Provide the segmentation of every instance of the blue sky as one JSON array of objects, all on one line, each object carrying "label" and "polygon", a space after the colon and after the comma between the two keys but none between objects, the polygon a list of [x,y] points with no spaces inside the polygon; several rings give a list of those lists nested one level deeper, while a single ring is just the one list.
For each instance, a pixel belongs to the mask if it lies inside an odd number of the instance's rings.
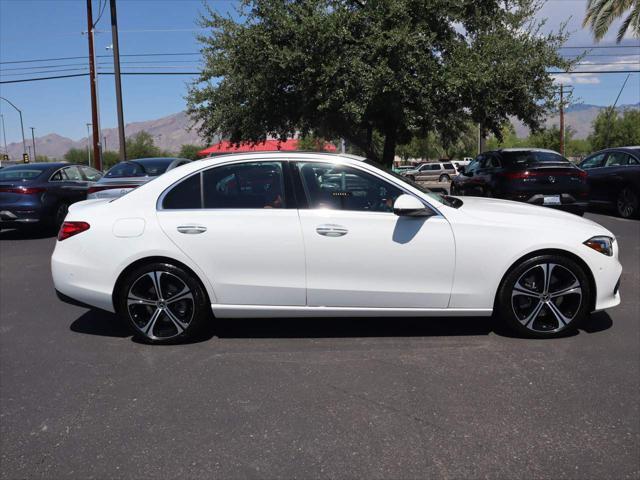
[{"label": "blue sky", "polygon": [[[85,0],[0,0],[0,62],[24,60],[81,56],[87,55],[86,22]],[[203,8],[202,0],[118,0],[118,14],[121,54],[198,52],[199,46],[195,37],[200,31],[195,21]],[[35,127],[37,137],[53,132],[75,139],[86,136],[86,124],[91,119],[88,77],[79,77],[46,81],[0,85],[0,95],[9,99],[22,109],[27,135],[31,126]],[[157,118],[184,110],[186,87],[192,76],[123,76],[123,91],[126,123]],[[557,29],[561,22],[568,21],[572,36],[567,45],[584,46],[593,44],[590,34],[580,26],[587,0],[550,0],[539,13],[540,18],[548,18],[545,30]],[[607,105],[613,102],[626,75],[562,75],[557,80],[574,86],[574,95],[585,103]],[[53,62],[0,64],[2,80],[78,73],[84,60],[72,59]],[[628,39],[622,44],[635,47],[595,50],[591,53],[611,55],[589,57],[589,70],[640,69],[640,41]],[[199,56],[192,55],[159,57],[122,57],[122,71],[150,70],[195,71],[199,64]],[[99,77],[100,110],[102,128],[116,126],[115,94],[112,75]],[[111,42],[109,9],[108,4],[96,29],[102,32],[96,35],[97,55],[108,55]],[[8,142],[19,141],[20,135],[18,115],[4,102],[0,101],[0,110],[4,115]],[[633,73],[618,103],[627,104],[640,102],[640,74]],[[221,12],[232,12],[237,2],[208,0],[209,4]],[[100,68],[111,70],[111,58],[98,58]],[[613,45],[617,24],[612,31],[600,45]],[[94,20],[98,14],[99,0],[93,0]],[[46,74],[37,72],[53,69],[68,70]],[[567,49],[562,53],[571,54],[579,51]],[[595,65],[616,61],[618,65]]]}]

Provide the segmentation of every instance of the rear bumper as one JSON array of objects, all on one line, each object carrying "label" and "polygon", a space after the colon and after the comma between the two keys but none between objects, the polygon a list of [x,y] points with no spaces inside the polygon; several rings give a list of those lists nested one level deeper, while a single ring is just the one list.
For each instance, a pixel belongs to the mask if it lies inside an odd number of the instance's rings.
[{"label": "rear bumper", "polygon": [[36,209],[27,209],[5,208],[0,207],[0,225],[5,226],[16,226],[32,224],[39,224],[42,220],[42,215],[40,211]]}]

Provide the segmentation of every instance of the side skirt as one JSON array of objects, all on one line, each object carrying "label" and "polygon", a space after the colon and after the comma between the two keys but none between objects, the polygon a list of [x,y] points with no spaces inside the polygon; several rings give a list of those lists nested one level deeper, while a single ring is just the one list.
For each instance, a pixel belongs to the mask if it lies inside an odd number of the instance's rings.
[{"label": "side skirt", "polygon": [[439,309],[417,308],[380,308],[346,307],[302,306],[241,305],[222,304],[211,304],[212,310],[215,316],[219,318],[279,318],[288,317],[292,318],[301,317],[466,317],[484,317],[491,316],[493,309]]}]

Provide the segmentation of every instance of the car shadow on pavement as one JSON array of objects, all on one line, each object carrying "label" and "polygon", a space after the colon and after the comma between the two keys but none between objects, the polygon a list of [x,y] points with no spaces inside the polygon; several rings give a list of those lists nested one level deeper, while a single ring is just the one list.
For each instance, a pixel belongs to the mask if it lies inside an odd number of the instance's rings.
[{"label": "car shadow on pavement", "polygon": [[58,233],[52,230],[48,229],[38,228],[30,228],[26,229],[16,229],[0,230],[0,240],[27,240],[41,239],[53,237]]},{"label": "car shadow on pavement", "polygon": [[[209,340],[215,336],[222,338],[324,338],[411,337],[469,336],[488,335],[492,332],[502,337],[520,338],[492,317],[447,317],[413,318],[401,317],[375,318],[296,318],[250,319],[216,319],[198,337],[187,343],[197,343]],[[136,342],[125,322],[114,314],[96,309],[87,311],[72,323],[70,328],[73,332],[92,335],[124,338],[130,337]],[[614,324],[606,311],[592,314],[579,331],[591,334],[607,330]],[[579,332],[572,332],[565,336],[574,336]]]}]

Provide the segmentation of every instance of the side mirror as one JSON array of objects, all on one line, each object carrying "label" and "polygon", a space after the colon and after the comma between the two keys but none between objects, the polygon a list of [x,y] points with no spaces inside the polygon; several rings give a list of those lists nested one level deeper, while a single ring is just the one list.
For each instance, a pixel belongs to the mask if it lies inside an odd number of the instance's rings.
[{"label": "side mirror", "polygon": [[402,194],[394,201],[393,210],[394,214],[401,216],[432,216],[432,212],[417,198],[411,195],[406,194]]}]

